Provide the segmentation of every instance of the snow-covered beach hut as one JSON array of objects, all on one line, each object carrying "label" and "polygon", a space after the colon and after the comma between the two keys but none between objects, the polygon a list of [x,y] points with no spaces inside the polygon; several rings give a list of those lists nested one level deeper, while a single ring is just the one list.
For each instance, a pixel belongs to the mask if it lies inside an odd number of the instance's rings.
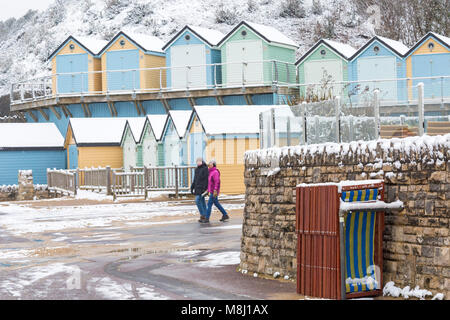
[{"label": "snow-covered beach hut", "polygon": [[143,165],[142,156],[142,147],[140,141],[146,120],[145,116],[138,118],[128,118],[126,123],[124,133],[121,141],[121,145],[123,153],[123,165],[125,170],[128,171],[132,167],[140,167]]},{"label": "snow-covered beach hut", "polygon": [[244,177],[244,153],[249,150],[259,149],[259,135],[260,131],[259,116],[261,112],[268,111],[273,108],[289,108],[286,106],[252,106],[224,105],[222,106],[195,106],[193,113],[189,121],[186,137],[187,143],[187,156],[190,165],[195,164],[196,157],[202,157],[207,160],[215,159],[218,167],[221,173],[221,189],[224,194],[241,194],[245,192]]},{"label": "snow-covered beach hut", "polygon": [[216,67],[212,65],[221,63],[221,53],[217,46],[219,42],[225,35],[216,30],[202,28],[195,26],[184,26],[163,48],[166,53],[166,64],[168,68],[167,75],[167,87],[171,89],[202,88],[211,87],[221,82],[221,70],[220,65]]},{"label": "snow-covered beach hut", "polygon": [[408,88],[409,99],[417,99],[417,90],[412,88],[421,82],[424,83],[425,98],[432,99],[437,98],[438,100],[442,96],[449,98],[450,94],[450,78],[438,78],[444,76],[450,76],[450,38],[433,32],[429,32],[412,47],[405,55],[406,65],[406,74],[408,78],[435,77],[431,79],[420,79],[409,81]]},{"label": "snow-covered beach hut", "polygon": [[298,80],[300,85],[306,85],[300,87],[300,92],[301,96],[305,97],[307,92],[306,86],[312,84],[324,84],[325,86],[313,86],[315,94],[323,95],[330,94],[326,88],[325,92],[320,92],[319,88],[325,88],[327,84],[334,89],[330,92],[335,95],[340,95],[343,85],[330,85],[334,82],[344,82],[349,80],[348,60],[356,53],[356,49],[349,45],[326,39],[321,39],[299,59],[296,63],[298,71]]},{"label": "snow-covered beach hut", "polygon": [[99,54],[100,50],[106,45],[107,41],[86,37],[79,37],[69,36],[47,59],[51,61],[52,69],[52,82],[53,92],[58,94],[83,93],[91,93],[102,91],[101,60]]},{"label": "snow-covered beach hut", "polygon": [[[148,35],[136,33],[126,33],[121,30],[100,52],[103,74],[103,91],[125,91],[158,89],[166,86],[165,71],[159,69],[165,67],[166,63],[165,54],[162,48],[164,45],[163,41],[156,37]],[[153,69],[151,70],[140,70],[142,69]],[[162,75],[161,82],[159,76]]]},{"label": "snow-covered beach hut", "polygon": [[167,122],[168,116],[167,114],[163,115],[148,115],[145,122],[143,131],[139,143],[142,149],[142,154],[143,166],[147,166],[153,167],[160,166],[164,166],[164,149],[161,141],[164,129]]},{"label": "snow-covered beach hut", "polygon": [[406,81],[388,81],[406,77],[406,65],[403,57],[409,49],[406,45],[398,41],[379,36],[375,36],[370,40],[354,54],[349,65],[349,80],[354,81],[377,80],[384,80],[375,82],[360,82],[361,89],[372,91],[375,89],[380,89],[380,98],[384,100],[393,101],[405,101],[406,97]]},{"label": "snow-covered beach hut", "polygon": [[18,170],[32,170],[33,174],[33,180],[35,184],[47,184],[47,168],[65,169],[66,165],[65,160],[66,158],[64,150],[64,138],[53,123],[2,123],[0,126],[0,185],[14,185],[18,183]]},{"label": "snow-covered beach hut", "polygon": [[227,86],[258,85],[270,85],[275,81],[282,83],[295,83],[296,75],[294,67],[296,51],[298,47],[296,43],[278,30],[272,27],[245,21],[242,21],[219,42],[218,46],[221,50],[222,62],[224,64],[222,68],[222,85]]},{"label": "snow-covered beach hut", "polygon": [[121,143],[127,121],[127,118],[71,118],[69,123],[65,140],[65,147],[67,150],[67,167],[70,169],[82,168],[103,167],[109,166],[112,168],[123,168],[123,155]]},{"label": "snow-covered beach hut", "polygon": [[175,166],[185,165],[187,160],[186,145],[185,136],[188,124],[192,111],[178,110],[170,110],[163,132],[161,140],[164,150],[164,166],[170,167]]}]

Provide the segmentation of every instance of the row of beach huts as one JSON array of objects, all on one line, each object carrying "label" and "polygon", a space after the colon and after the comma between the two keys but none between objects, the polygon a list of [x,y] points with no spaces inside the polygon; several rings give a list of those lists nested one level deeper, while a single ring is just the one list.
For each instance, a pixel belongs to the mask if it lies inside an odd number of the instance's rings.
[{"label": "row of beach huts", "polygon": [[60,132],[54,123],[8,123],[0,124],[0,185],[8,185],[17,184],[18,170],[33,170],[34,184],[47,184],[47,168],[66,169],[109,167],[129,171],[131,167],[166,167],[195,165],[197,158],[215,159],[222,174],[223,192],[229,194],[244,193],[244,152],[259,148],[259,114],[272,108],[290,108],[273,106],[196,106],[192,111],[178,110],[171,111],[166,115],[150,115],[138,118],[71,118],[65,137]]},{"label": "row of beach huts", "polygon": [[[395,79],[450,76],[450,38],[431,32],[427,34],[411,48],[398,41],[376,35],[360,48],[356,49],[350,45],[325,39],[320,40],[296,62],[297,43],[275,28],[246,21],[242,21],[225,35],[218,31],[192,26],[185,26],[167,43],[153,36],[120,31],[110,42],[90,38],[69,36],[50,56],[53,73],[53,91],[60,94],[86,92],[91,93],[153,89],[158,88],[178,89],[211,87],[220,84],[227,86],[240,85],[243,80],[248,84],[271,84],[276,71],[278,83],[316,84],[323,82],[324,78],[335,82],[381,80],[386,80],[380,89],[386,91],[390,99],[402,99],[407,95],[406,84],[388,80]],[[425,93],[431,96],[440,96],[442,92],[441,85]],[[446,78],[444,93],[450,92],[450,80]],[[425,83],[433,79],[417,80]]]}]

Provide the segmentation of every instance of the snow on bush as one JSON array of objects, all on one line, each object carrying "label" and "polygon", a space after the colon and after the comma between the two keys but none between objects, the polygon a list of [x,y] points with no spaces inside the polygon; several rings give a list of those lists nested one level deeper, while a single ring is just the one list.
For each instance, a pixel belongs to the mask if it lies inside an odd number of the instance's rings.
[{"label": "snow on bush", "polygon": [[283,17],[300,18],[304,18],[306,14],[303,4],[303,0],[285,0],[281,2],[280,11],[280,16]]}]

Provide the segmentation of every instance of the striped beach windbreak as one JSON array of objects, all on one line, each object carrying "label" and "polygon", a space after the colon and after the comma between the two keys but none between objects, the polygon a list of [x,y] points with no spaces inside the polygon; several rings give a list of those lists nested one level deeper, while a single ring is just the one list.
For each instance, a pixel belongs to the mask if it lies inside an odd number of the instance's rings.
[{"label": "striped beach windbreak", "polygon": [[[346,259],[346,293],[364,292],[379,289],[379,280],[376,275],[374,263],[374,247],[375,235],[376,213],[371,211],[357,211],[348,213],[345,218],[345,237]],[[368,189],[364,190],[344,191],[342,194],[342,201],[347,202],[376,201],[378,196],[378,189]]]}]

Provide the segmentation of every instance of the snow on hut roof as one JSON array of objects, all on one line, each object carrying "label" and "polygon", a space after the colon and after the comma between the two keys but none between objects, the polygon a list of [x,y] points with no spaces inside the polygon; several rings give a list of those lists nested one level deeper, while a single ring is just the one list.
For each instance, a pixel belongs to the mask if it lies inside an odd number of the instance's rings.
[{"label": "snow on hut roof", "polygon": [[323,41],[331,47],[333,48],[346,58],[348,59],[354,55],[357,51],[356,49],[351,46],[350,45],[334,41],[327,39],[323,39]]},{"label": "snow on hut roof", "polygon": [[404,55],[408,52],[409,48],[401,42],[391,39],[379,36],[376,37],[378,38],[384,42],[390,47],[396,51],[401,55],[403,56]]},{"label": "snow on hut roof", "polygon": [[184,137],[187,130],[188,124],[192,114],[192,111],[178,110],[172,110],[168,112],[171,119],[172,119],[176,130],[180,138]]},{"label": "snow on hut roof", "polygon": [[219,42],[218,45],[221,45],[243,25],[247,26],[264,39],[269,42],[277,43],[295,47],[298,48],[298,45],[296,43],[281,32],[273,27],[245,21],[242,21]]},{"label": "snow on hut roof", "polygon": [[128,33],[127,31],[126,35],[147,51],[161,52],[161,53],[165,52],[162,49],[164,45],[164,42],[160,39],[154,36],[152,36],[140,33]]},{"label": "snow on hut roof", "polygon": [[54,123],[2,123],[0,126],[0,148],[55,148],[64,148],[64,138]]},{"label": "snow on hut roof", "polygon": [[78,37],[74,37],[77,41],[88,49],[95,55],[97,55],[103,48],[108,42],[107,41],[94,38],[90,37],[80,36],[76,36]]},{"label": "snow on hut roof", "polygon": [[139,142],[142,132],[143,131],[146,119],[145,117],[136,117],[134,118],[127,118],[130,129],[136,143]]},{"label": "snow on hut roof", "polygon": [[196,33],[210,44],[210,45],[215,46],[226,36],[224,34],[217,30],[204,28],[196,26],[189,25],[188,27]]},{"label": "snow on hut roof", "polygon": [[433,32],[431,32],[429,33],[435,36],[435,37],[439,39],[446,44],[448,45],[446,46],[450,46],[450,38]]},{"label": "snow on hut roof", "polygon": [[162,115],[148,115],[147,118],[154,134],[157,141],[161,140],[165,125],[167,121],[168,116],[169,115],[166,114]]},{"label": "snow on hut roof", "polygon": [[270,42],[274,42],[288,45],[298,47],[296,43],[281,32],[273,27],[259,24],[251,22],[245,21],[246,24],[263,36]]},{"label": "snow on hut roof", "polygon": [[259,116],[261,112],[267,111],[273,108],[276,110],[279,108],[289,108],[286,106],[264,105],[252,106],[230,105],[221,105],[219,106],[194,106],[195,112],[199,119],[207,135],[230,134],[254,134],[259,133],[260,128],[259,123]]},{"label": "snow on hut roof", "polygon": [[76,144],[115,144],[120,145],[127,119],[128,118],[70,118],[70,124]]}]

